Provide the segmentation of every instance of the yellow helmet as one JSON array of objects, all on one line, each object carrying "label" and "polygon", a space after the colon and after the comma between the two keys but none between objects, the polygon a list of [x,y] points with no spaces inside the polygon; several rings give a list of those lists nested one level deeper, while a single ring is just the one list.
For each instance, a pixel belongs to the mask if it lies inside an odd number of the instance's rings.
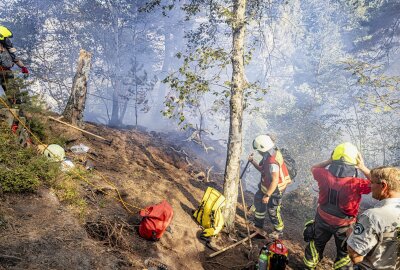
[{"label": "yellow helmet", "polygon": [[335,161],[341,161],[348,164],[352,165],[356,165],[357,163],[357,159],[359,152],[356,146],[348,142],[344,142],[346,143],[339,144],[334,150],[332,154],[332,160]]},{"label": "yellow helmet", "polygon": [[56,144],[51,144],[47,146],[48,147],[44,150],[43,155],[54,161],[63,161],[65,157],[65,150],[60,146]]},{"label": "yellow helmet", "polygon": [[4,40],[4,38],[10,38],[14,35],[12,33],[7,27],[0,25],[0,40]]}]

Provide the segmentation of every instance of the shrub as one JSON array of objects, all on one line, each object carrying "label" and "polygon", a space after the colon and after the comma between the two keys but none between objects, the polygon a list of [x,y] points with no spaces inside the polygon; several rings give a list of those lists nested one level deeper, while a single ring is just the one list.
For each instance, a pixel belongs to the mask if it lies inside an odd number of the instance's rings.
[{"label": "shrub", "polygon": [[34,149],[30,148],[22,148],[17,142],[15,137],[7,126],[1,124],[0,129],[0,189],[4,192],[31,192],[36,190],[42,183],[47,184],[51,183],[59,173],[59,163],[53,163],[43,156],[38,155]]}]

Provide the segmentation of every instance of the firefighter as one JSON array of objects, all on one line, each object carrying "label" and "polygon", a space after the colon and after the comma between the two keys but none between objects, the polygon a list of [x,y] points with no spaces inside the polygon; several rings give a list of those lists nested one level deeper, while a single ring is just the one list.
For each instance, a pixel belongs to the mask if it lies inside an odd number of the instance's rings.
[{"label": "firefighter", "polygon": [[19,89],[10,89],[10,83],[14,76],[11,70],[14,64],[21,68],[21,72],[26,76],[30,73],[27,68],[21,60],[15,54],[17,50],[14,47],[11,41],[13,34],[9,29],[4,26],[0,25],[0,84],[9,100],[12,103],[21,103]]},{"label": "firefighter", "polygon": [[[370,173],[356,147],[350,143],[344,143],[337,146],[333,152],[330,159],[314,165],[311,169],[314,179],[318,182],[319,190],[319,194],[317,212],[314,221],[306,223],[305,233],[304,237],[308,244],[305,249],[304,264],[307,269],[315,269],[318,263],[323,257],[323,253],[325,246],[332,236],[334,237],[336,246],[336,258],[334,264],[334,269],[352,269],[352,264],[345,245],[346,232],[351,225],[355,223],[362,194],[367,194],[371,192],[370,181],[369,182]],[[359,178],[357,168],[361,170],[368,179]]]},{"label": "firefighter", "polygon": [[380,167],[371,170],[371,189],[373,198],[379,200],[375,207],[367,210],[360,215],[353,229],[349,230],[350,235],[347,241],[347,247],[351,260],[357,265],[358,269],[400,269],[400,247],[399,243],[400,237],[400,169],[395,167]]},{"label": "firefighter", "polygon": [[270,235],[271,237],[278,238],[282,236],[282,232],[284,228],[284,224],[280,212],[282,201],[282,195],[286,187],[291,181],[286,165],[283,160],[282,154],[275,146],[274,142],[269,135],[258,135],[253,142],[253,149],[258,151],[258,153],[263,157],[259,164],[254,159],[252,153],[248,159],[257,170],[261,172],[261,179],[256,193],[254,198],[255,216],[255,226],[262,229],[264,225],[264,220],[267,213],[274,227],[274,231]]}]

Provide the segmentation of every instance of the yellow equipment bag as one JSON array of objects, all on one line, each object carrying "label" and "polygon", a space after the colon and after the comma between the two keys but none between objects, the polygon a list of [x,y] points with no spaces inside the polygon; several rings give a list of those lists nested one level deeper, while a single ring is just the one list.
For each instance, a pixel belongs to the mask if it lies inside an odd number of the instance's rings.
[{"label": "yellow equipment bag", "polygon": [[208,187],[197,210],[194,212],[193,216],[204,229],[202,233],[202,237],[208,237],[217,235],[222,229],[224,225],[224,221],[221,209],[225,204],[225,197],[218,191],[212,187]]}]

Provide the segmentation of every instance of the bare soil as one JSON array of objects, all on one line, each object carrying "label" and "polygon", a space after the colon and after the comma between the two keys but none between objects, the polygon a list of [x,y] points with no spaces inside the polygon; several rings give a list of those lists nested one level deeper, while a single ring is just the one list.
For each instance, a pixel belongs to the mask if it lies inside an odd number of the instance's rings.
[{"label": "bare soil", "polygon": [[[90,159],[95,169],[84,174],[87,182],[78,179],[81,195],[87,205],[83,214],[78,214],[66,201],[60,201],[54,189],[44,186],[34,194],[2,194],[0,204],[0,269],[149,269],[147,262],[161,263],[171,269],[253,269],[259,248],[266,243],[267,239],[252,239],[254,247],[251,251],[247,243],[240,245],[213,258],[207,256],[213,252],[198,236],[201,230],[192,217],[192,212],[198,205],[207,186],[213,186],[221,190],[222,173],[215,164],[219,157],[214,153],[207,159],[198,155],[200,148],[191,142],[183,142],[182,138],[153,132],[149,133],[132,130],[118,130],[88,123],[84,129],[112,140],[110,147],[102,141],[55,123],[51,123],[51,132],[63,135],[69,142],[66,148],[82,143],[90,147],[90,154],[79,156],[66,152],[78,165]],[[138,212],[142,208],[159,202],[165,199],[173,206],[174,216],[171,226],[171,232],[166,232],[158,242],[147,241],[139,237],[137,230],[140,219]],[[283,243],[289,248],[289,269],[301,269],[304,244],[301,234],[304,222],[302,216],[293,211],[293,207],[301,210],[295,196],[283,207],[283,215],[286,226]],[[240,204],[238,210],[237,233],[236,237],[239,241],[247,234],[243,217],[243,209]],[[221,248],[235,242],[222,232],[219,237],[213,240],[214,245]],[[117,200],[116,186],[122,199],[129,203],[128,210]],[[330,260],[324,259],[320,269],[329,269],[333,266]],[[209,177],[210,182],[205,182],[207,169],[214,165]],[[252,200],[252,195],[248,193],[245,197],[249,204]]]}]

